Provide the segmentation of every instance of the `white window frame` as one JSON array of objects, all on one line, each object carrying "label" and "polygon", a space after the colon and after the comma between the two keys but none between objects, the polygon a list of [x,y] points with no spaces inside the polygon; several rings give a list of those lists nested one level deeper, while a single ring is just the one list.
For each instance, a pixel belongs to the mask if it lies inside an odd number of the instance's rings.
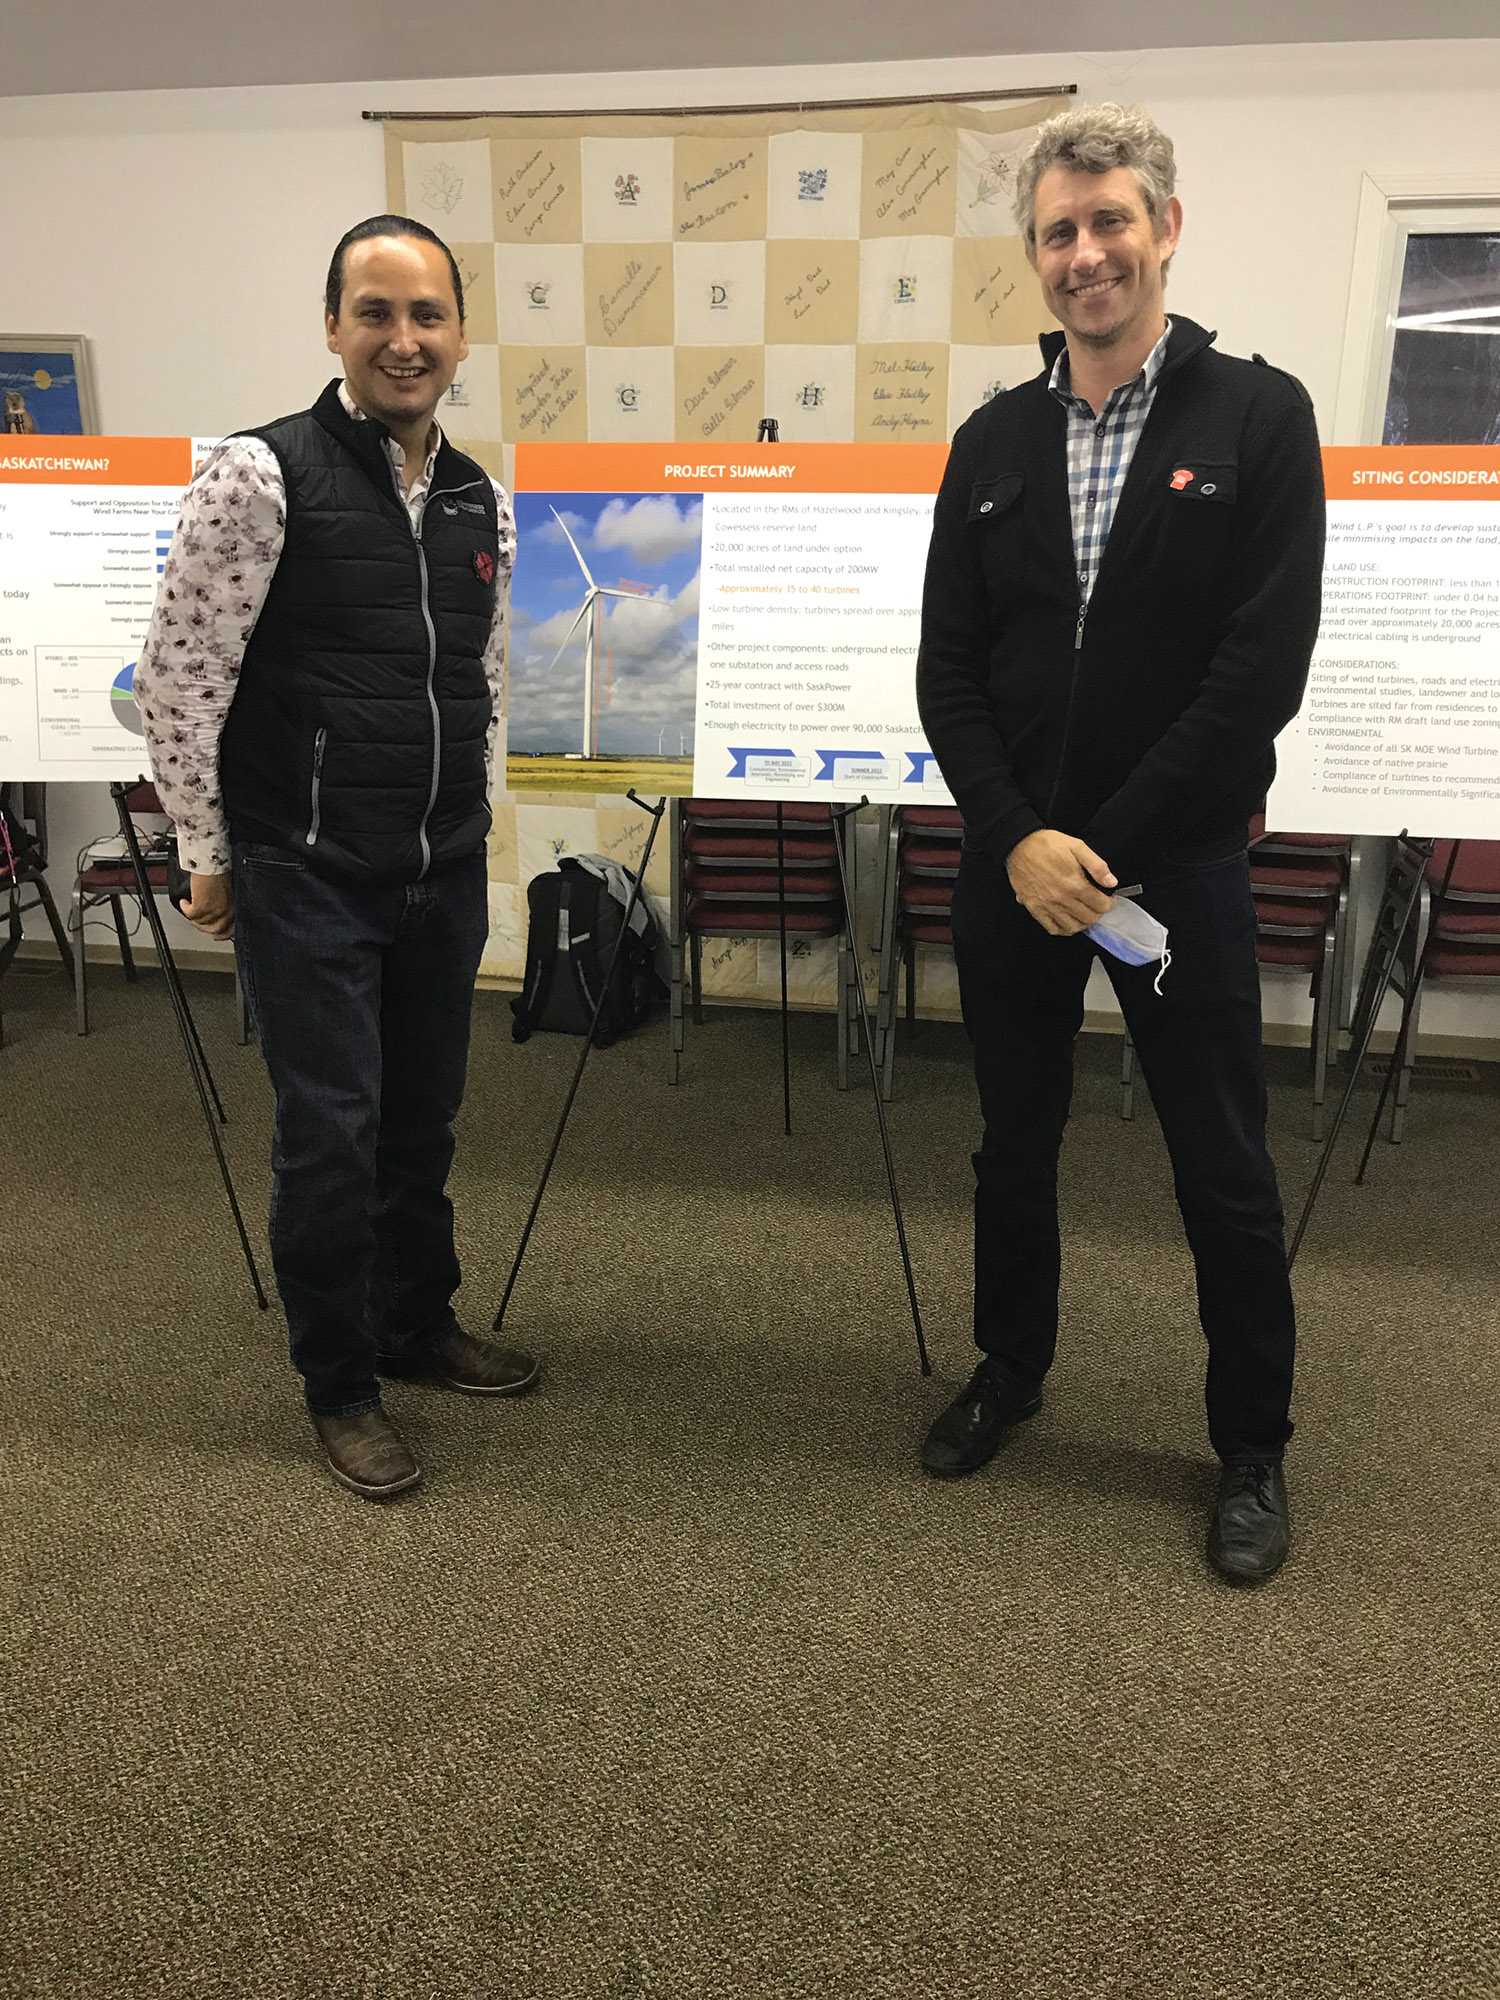
[{"label": "white window frame", "polygon": [[1363,174],[1332,442],[1343,444],[1378,444],[1382,436],[1406,243],[1410,234],[1461,233],[1500,229],[1500,167],[1493,158],[1469,170],[1388,170]]}]

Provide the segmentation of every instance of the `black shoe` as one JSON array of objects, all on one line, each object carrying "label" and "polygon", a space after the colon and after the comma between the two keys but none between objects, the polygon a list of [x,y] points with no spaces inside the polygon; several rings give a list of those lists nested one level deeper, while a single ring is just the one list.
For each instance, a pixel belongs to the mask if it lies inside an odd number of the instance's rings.
[{"label": "black shoe", "polygon": [[331,1416],[309,1413],[334,1478],[348,1490],[368,1499],[387,1500],[415,1487],[421,1479],[420,1468],[408,1445],[383,1411],[378,1408],[351,1416]]},{"label": "black shoe", "polygon": [[527,1392],[538,1380],[540,1369],[537,1359],[525,1351],[474,1338],[455,1325],[441,1329],[423,1342],[414,1343],[398,1351],[377,1352],[376,1371],[383,1376],[436,1380],[464,1394],[510,1397]]},{"label": "black shoe", "polygon": [[922,1448],[921,1464],[928,1473],[940,1477],[957,1477],[978,1470],[994,1456],[1008,1428],[1035,1415],[1042,1405],[1041,1384],[1019,1384],[988,1360],[977,1368],[969,1384],[932,1425]]},{"label": "black shoe", "polygon": [[1290,1544],[1289,1502],[1280,1458],[1242,1456],[1224,1461],[1208,1543],[1208,1559],[1224,1578],[1240,1584],[1261,1584],[1275,1575],[1286,1559]]}]

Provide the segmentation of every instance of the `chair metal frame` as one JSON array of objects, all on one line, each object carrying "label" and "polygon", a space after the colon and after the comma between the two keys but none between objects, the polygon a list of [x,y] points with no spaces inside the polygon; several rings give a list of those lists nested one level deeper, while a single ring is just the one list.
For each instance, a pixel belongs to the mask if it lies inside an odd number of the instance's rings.
[{"label": "chair metal frame", "polygon": [[[1500,886],[1494,891],[1449,888],[1439,901],[1429,884],[1436,858],[1399,839],[1395,845],[1377,919],[1370,959],[1371,966],[1394,946],[1389,988],[1405,1000],[1427,952],[1428,939],[1444,908],[1459,903],[1495,910],[1495,944],[1500,946]],[[1429,981],[1439,981],[1443,986],[1495,990],[1500,982],[1493,973],[1467,974],[1436,970],[1429,958],[1413,997],[1402,1059],[1391,1094],[1389,1142],[1398,1146],[1404,1139],[1406,1112],[1414,1079],[1422,1000]],[[1356,1045],[1367,1022],[1371,997],[1368,981],[1356,1004],[1355,1040]],[[1414,885],[1418,892],[1410,919],[1399,939],[1394,936],[1398,914],[1409,905]],[[1487,933],[1474,934],[1474,942],[1491,942]]]},{"label": "chair metal frame", "polygon": [[[779,938],[780,927],[749,931],[732,923],[687,925],[690,892],[687,880],[688,863],[703,858],[689,854],[686,836],[688,799],[673,799],[669,813],[669,844],[671,883],[669,914],[670,981],[669,1028],[669,1073],[672,1084],[679,1083],[681,1059],[685,1049],[686,999],[696,1026],[705,1024],[702,952],[704,938]],[[854,933],[854,910],[841,915],[836,928],[814,934],[789,929],[789,944],[799,936],[836,937],[836,1077],[839,1090],[848,1089],[849,1060],[860,1052],[860,1028],[854,1000],[854,961],[848,940]],[[789,892],[786,898],[768,891],[764,895],[734,894],[732,901],[742,904],[763,901],[773,906],[796,900],[791,891],[798,872],[825,871],[827,863],[782,858],[782,874]],[[758,837],[775,837],[775,824],[756,817],[740,827],[722,818],[713,822],[719,830],[752,832]],[[767,864],[745,857],[710,858],[708,865],[722,867],[725,873],[752,871]],[[857,839],[851,837],[843,844],[851,898],[857,896]],[[795,821],[783,827],[783,840],[809,836],[809,823]],[[835,842],[843,838],[835,822],[828,825]],[[815,823],[820,838],[823,824]]]},{"label": "chair metal frame", "polygon": [[[64,971],[76,985],[77,974],[69,938],[46,876],[49,855],[46,784],[34,781],[11,781],[0,784],[0,800],[28,833],[31,841],[24,860],[18,855],[14,881],[16,917],[21,920],[27,911],[39,908],[45,912]],[[0,896],[8,919],[12,885],[11,873],[0,858]],[[13,952],[9,945],[0,945],[0,978],[8,968]],[[0,1009],[0,1046],[4,1045],[4,1019]],[[24,892],[28,887],[35,892],[29,899]]]},{"label": "chair metal frame", "polygon": [[898,992],[904,977],[906,1022],[912,1028],[916,1019],[917,954],[925,950],[952,951],[951,943],[911,937],[907,918],[925,916],[941,922],[951,921],[951,904],[935,903],[925,912],[920,905],[904,905],[901,898],[904,881],[903,856],[908,845],[953,846],[955,866],[954,871],[918,870],[914,879],[953,880],[961,839],[961,829],[910,828],[898,806],[883,821],[885,844],[879,924],[879,978],[876,1015],[877,1063],[881,1078],[882,1095],[887,1102],[893,1098],[897,1034]]}]

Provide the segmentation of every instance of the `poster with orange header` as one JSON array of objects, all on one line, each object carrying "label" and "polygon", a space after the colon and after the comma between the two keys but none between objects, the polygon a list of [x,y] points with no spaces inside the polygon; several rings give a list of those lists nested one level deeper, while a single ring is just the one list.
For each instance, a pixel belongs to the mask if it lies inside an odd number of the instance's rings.
[{"label": "poster with orange header", "polygon": [[128,780],[144,773],[148,764],[133,687],[135,670],[186,486],[210,441],[179,438],[12,435],[0,437],[0,774],[11,780]]},{"label": "poster with orange header", "polygon": [[933,444],[645,445],[520,445],[517,449],[518,552],[511,601],[507,777],[510,790],[671,793],[726,798],[952,804],[916,715],[915,666],[926,550],[947,447]]},{"label": "poster with orange header", "polygon": [[1277,742],[1279,774],[1270,796],[1267,819],[1279,830],[1390,835],[1405,829],[1420,837],[1500,839],[1500,447],[1328,447],[1324,453],[1328,524],[1322,622],[1302,711]]}]

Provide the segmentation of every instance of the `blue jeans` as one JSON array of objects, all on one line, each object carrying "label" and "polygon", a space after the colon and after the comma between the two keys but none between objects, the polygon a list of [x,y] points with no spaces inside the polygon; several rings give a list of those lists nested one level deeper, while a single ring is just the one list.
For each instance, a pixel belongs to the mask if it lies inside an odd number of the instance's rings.
[{"label": "blue jeans", "polygon": [[[1280,1197],[1265,1138],[1266,1100],[1254,914],[1246,855],[1241,851],[1211,862],[1163,864],[1146,874],[1138,901],[1168,929],[1171,964],[1155,993],[1156,966],[1133,968],[1101,952],[1149,1086],[1172,1162],[1176,1195],[1195,1263],[1200,1321],[1209,1346],[1206,1395],[1211,1442],[1221,1456],[1250,1451],[1279,1454],[1288,1437],[1296,1332]],[[1072,1047],[1083,1020],[1085,984],[1097,949],[1088,937],[1052,938],[1016,901],[1004,868],[982,853],[965,851],[956,885],[952,920],[965,1023],[973,1044],[985,1131],[975,1166],[975,1335],[978,1346],[1017,1379],[1039,1382],[1053,1361],[1057,1336],[1060,1263],[1056,1170],[1072,1094]]]},{"label": "blue jeans", "polygon": [[235,843],[236,954],[276,1097],[270,1239],[276,1280],[287,1318],[292,1362],[303,1376],[308,1407],[323,1415],[352,1414],[379,1407],[376,1352],[410,1348],[452,1321],[451,1299],[461,1281],[446,1186],[466,1072],[473,986],[487,931],[486,865],[483,850],[416,883],[350,883],[315,874],[296,850],[257,843]]}]

